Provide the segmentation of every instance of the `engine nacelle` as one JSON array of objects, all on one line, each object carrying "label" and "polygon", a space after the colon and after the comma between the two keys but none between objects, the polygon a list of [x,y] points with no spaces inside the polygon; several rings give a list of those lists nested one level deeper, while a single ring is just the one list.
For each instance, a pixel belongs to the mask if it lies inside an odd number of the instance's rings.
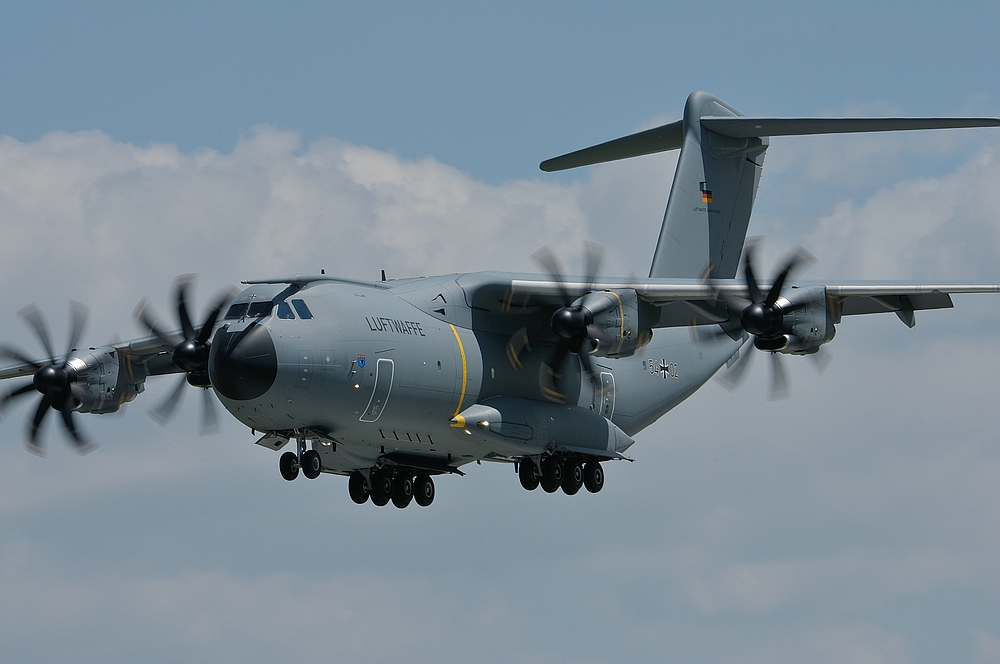
[{"label": "engine nacelle", "polygon": [[112,346],[103,346],[75,352],[68,362],[69,366],[75,373],[76,377],[74,384],[77,388],[74,393],[82,400],[75,410],[84,413],[110,413],[118,411],[124,403],[134,400],[144,389],[144,378],[131,377],[132,372],[122,369],[118,351]]},{"label": "engine nacelle", "polygon": [[651,335],[650,330],[643,330],[640,324],[639,307],[639,300],[635,289],[614,289],[588,293],[573,304],[579,304],[586,310],[592,313],[594,322],[588,329],[589,336],[597,345],[592,354],[603,357],[627,357],[633,355],[637,349],[649,342]]},{"label": "engine nacelle", "polygon": [[826,287],[800,287],[794,286],[789,289],[788,301],[795,304],[802,303],[800,307],[784,316],[782,327],[786,331],[785,340],[784,347],[773,349],[783,353],[805,355],[817,352],[822,345],[832,340],[836,333],[834,320],[827,305]]}]

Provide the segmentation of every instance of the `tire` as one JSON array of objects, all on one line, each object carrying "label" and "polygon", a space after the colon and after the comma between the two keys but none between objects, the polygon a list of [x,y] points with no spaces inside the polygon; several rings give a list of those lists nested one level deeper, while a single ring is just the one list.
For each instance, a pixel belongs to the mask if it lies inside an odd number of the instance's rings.
[{"label": "tire", "polygon": [[420,475],[414,480],[413,487],[413,493],[415,501],[420,507],[427,507],[433,502],[435,495],[435,487],[432,478],[427,475]]},{"label": "tire", "polygon": [[539,485],[539,473],[535,464],[531,459],[525,458],[520,461],[518,472],[520,483],[525,490],[531,491],[536,489]]},{"label": "tire", "polygon": [[575,495],[584,484],[584,472],[581,463],[577,460],[567,460],[563,467],[563,475],[562,488],[565,494],[570,495]]},{"label": "tire", "polygon": [[350,476],[349,481],[349,493],[352,500],[357,504],[363,504],[367,502],[369,498],[369,492],[366,481],[362,473],[358,471],[354,471]]},{"label": "tire", "polygon": [[299,473],[299,465],[297,455],[293,452],[289,451],[282,454],[279,460],[279,470],[282,477],[288,481],[292,481],[296,479]]},{"label": "tire", "polygon": [[584,469],[584,484],[587,490],[592,493],[597,493],[603,488],[605,479],[603,469],[600,463],[596,461],[592,461],[587,463]]},{"label": "tire", "polygon": [[315,479],[320,475],[322,464],[319,453],[315,450],[308,450],[303,454],[301,463],[302,467],[302,471],[306,478],[311,479]]},{"label": "tire", "polygon": [[555,457],[548,457],[542,461],[542,475],[540,483],[544,491],[548,493],[552,493],[558,490],[562,483],[563,475],[563,467],[561,462]]},{"label": "tire", "polygon": [[397,475],[393,480],[393,490],[391,499],[395,507],[402,509],[409,505],[413,497],[413,483],[412,478],[408,475]]},{"label": "tire", "polygon": [[383,469],[375,473],[371,476],[371,485],[370,493],[372,502],[378,506],[385,506],[389,501],[393,493],[393,479],[391,473],[387,470]]}]

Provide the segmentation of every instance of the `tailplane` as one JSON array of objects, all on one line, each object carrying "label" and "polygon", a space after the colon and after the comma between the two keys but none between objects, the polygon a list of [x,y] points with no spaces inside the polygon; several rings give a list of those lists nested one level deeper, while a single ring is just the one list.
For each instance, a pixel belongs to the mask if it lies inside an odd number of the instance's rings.
[{"label": "tailplane", "polygon": [[649,273],[649,277],[730,279],[736,276],[770,136],[1000,126],[999,118],[748,118],[724,101],[704,92],[694,92],[688,97],[682,120],[617,139],[542,162],[541,169],[548,172],[675,149],[681,149],[658,241]]}]

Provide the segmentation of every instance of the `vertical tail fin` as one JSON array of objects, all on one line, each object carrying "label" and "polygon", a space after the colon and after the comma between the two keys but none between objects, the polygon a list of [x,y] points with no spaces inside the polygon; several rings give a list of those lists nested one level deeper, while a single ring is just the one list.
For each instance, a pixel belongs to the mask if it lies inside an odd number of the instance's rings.
[{"label": "vertical tail fin", "polygon": [[696,91],[688,97],[682,122],[683,139],[663,222],[649,273],[649,277],[694,278],[707,275],[719,279],[733,278],[736,274],[768,143],[767,137],[736,138],[718,133],[703,126],[700,118],[707,116],[737,117],[744,115],[715,96]]}]

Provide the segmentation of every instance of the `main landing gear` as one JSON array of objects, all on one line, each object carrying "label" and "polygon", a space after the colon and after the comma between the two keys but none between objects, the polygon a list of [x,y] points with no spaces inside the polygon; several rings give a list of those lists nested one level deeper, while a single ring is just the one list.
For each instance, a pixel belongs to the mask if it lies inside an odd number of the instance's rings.
[{"label": "main landing gear", "polygon": [[435,495],[435,489],[433,481],[429,475],[425,474],[414,476],[407,471],[384,468],[371,472],[367,481],[362,471],[354,471],[349,478],[349,489],[352,500],[358,504],[364,504],[369,498],[376,506],[385,506],[391,501],[398,509],[406,508],[412,500],[422,507],[427,507],[432,503]]},{"label": "main landing gear", "polygon": [[520,482],[523,488],[530,491],[541,486],[544,492],[552,493],[561,488],[566,495],[575,495],[583,486],[591,493],[598,493],[604,487],[604,473],[600,462],[593,459],[587,460],[577,456],[550,455],[541,458],[541,468],[530,458],[524,458],[519,462],[518,471]]}]

